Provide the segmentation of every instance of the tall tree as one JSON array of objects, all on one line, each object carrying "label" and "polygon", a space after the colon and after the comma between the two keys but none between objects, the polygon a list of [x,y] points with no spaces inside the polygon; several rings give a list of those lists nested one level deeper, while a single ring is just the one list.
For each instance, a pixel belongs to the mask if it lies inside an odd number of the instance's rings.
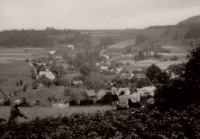
[{"label": "tall tree", "polygon": [[147,78],[148,76],[151,81],[156,78],[157,79],[162,72],[162,71],[159,67],[154,64],[148,68],[146,74]]}]

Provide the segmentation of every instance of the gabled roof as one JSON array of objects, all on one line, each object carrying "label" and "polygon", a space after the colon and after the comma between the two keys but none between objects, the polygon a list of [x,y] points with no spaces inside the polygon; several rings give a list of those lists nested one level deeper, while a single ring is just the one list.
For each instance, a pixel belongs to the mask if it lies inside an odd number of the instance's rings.
[{"label": "gabled roof", "polygon": [[86,90],[86,94],[90,97],[96,96],[96,94],[94,90]]},{"label": "gabled roof", "polygon": [[98,91],[97,95],[98,97],[102,97],[106,95],[107,92],[111,92],[111,90],[106,90],[102,89]]}]

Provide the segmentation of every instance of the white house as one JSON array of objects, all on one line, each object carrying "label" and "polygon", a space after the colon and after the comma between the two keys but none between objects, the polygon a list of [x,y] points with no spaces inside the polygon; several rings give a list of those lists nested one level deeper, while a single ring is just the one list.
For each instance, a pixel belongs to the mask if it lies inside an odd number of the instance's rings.
[{"label": "white house", "polygon": [[108,66],[100,66],[100,70],[102,71],[103,70],[108,71]]},{"label": "white house", "polygon": [[55,54],[56,51],[50,51],[51,56],[52,55]]},{"label": "white house", "polygon": [[73,49],[74,49],[74,45],[68,45],[68,48]]},{"label": "white house", "polygon": [[109,56],[106,54],[100,54],[100,56],[102,56],[108,59],[109,59]]}]

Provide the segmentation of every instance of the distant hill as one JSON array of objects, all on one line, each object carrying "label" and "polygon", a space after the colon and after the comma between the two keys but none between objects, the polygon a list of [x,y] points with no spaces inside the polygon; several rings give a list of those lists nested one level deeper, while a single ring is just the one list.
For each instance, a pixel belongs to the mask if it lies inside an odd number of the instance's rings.
[{"label": "distant hill", "polygon": [[194,16],[187,19],[179,22],[177,25],[189,25],[200,24],[200,15],[196,16]]}]

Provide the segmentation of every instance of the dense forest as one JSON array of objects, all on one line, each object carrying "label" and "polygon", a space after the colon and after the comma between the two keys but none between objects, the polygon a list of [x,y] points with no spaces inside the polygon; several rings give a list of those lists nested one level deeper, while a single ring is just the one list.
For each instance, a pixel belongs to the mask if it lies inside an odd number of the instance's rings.
[{"label": "dense forest", "polygon": [[[25,46],[40,47],[52,46],[54,44],[55,38],[56,37],[48,37],[51,36],[56,35],[73,34],[81,34],[80,31],[70,30],[65,30],[67,29],[61,30],[60,30],[52,28],[46,28],[46,30],[36,30],[32,29],[24,30],[25,29],[19,30],[7,30],[0,32],[0,46],[9,47],[21,47]],[[76,39],[79,39],[80,41],[80,37]]]},{"label": "dense forest", "polygon": [[200,38],[200,24],[195,25],[191,26],[187,32],[186,33],[184,37],[186,39],[196,38]]}]

